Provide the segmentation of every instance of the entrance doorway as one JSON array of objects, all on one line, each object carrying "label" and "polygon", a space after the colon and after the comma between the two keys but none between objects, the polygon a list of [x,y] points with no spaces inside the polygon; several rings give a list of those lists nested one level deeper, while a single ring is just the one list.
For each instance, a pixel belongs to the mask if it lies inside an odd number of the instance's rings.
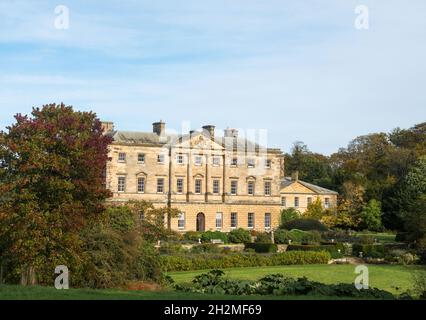
[{"label": "entrance doorway", "polygon": [[201,213],[201,212],[197,214],[196,223],[196,231],[200,232],[204,232],[205,230],[205,217],[204,213]]}]

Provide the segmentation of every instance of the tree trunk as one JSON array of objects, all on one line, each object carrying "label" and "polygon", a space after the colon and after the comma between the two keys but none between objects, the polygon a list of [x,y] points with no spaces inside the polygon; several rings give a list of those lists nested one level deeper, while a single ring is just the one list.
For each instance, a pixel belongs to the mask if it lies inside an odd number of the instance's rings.
[{"label": "tree trunk", "polygon": [[23,286],[31,286],[36,285],[36,277],[35,268],[32,266],[25,266],[21,272],[21,279],[20,284]]}]

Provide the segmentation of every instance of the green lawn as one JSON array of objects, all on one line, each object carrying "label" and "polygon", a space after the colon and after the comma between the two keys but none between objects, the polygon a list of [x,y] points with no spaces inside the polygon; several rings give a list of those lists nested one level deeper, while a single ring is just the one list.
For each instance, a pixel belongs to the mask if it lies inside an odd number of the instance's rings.
[{"label": "green lawn", "polygon": [[388,233],[382,233],[364,232],[359,232],[355,235],[360,236],[365,235],[370,236],[376,239],[377,239],[378,242],[383,243],[391,243],[395,242],[395,240],[396,234]]},{"label": "green lawn", "polygon": [[[205,295],[167,290],[154,292],[148,291],[104,290],[82,289],[57,290],[51,287],[26,287],[6,285],[0,285],[0,299],[28,299],[71,300],[75,299],[86,300],[209,300],[213,299],[224,300],[253,299],[267,300],[272,299],[281,300],[304,299],[343,299],[338,297],[292,296],[281,297],[277,296],[239,296],[217,295]],[[338,283],[342,282],[353,283],[355,278],[354,265],[304,265],[302,266],[285,266],[225,269],[226,275],[236,279],[257,279],[267,274],[278,273],[293,277],[305,276],[310,279],[325,283]],[[390,265],[369,265],[370,286],[390,291],[397,294],[412,287],[412,272],[423,270],[419,267]],[[178,272],[168,273],[179,283],[191,281],[195,275],[205,272],[205,271]]]},{"label": "green lawn", "polygon": [[[353,283],[356,276],[354,265],[299,265],[297,266],[256,267],[250,268],[238,268],[224,269],[227,277],[238,279],[256,280],[265,275],[275,273],[280,273],[292,277],[300,277],[305,276],[309,279],[324,283]],[[412,289],[412,275],[413,271],[422,270],[418,267],[394,265],[368,265],[370,287],[375,287],[392,292],[397,294],[408,289]],[[168,274],[178,283],[189,282],[197,275],[207,271],[189,271],[187,272],[174,272]]]}]

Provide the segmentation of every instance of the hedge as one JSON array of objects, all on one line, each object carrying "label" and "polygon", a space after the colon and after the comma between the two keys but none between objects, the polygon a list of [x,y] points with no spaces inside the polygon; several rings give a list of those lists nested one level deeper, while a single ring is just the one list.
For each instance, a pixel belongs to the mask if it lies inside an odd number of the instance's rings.
[{"label": "hedge", "polygon": [[328,231],[328,228],[319,221],[314,219],[304,218],[300,218],[298,219],[292,220],[285,223],[279,228],[284,229],[290,230],[293,229],[297,229],[305,231],[310,231],[314,230],[323,232],[324,231]]},{"label": "hedge", "polygon": [[363,256],[364,257],[379,258],[383,258],[385,254],[385,248],[383,245],[379,244],[353,244],[352,249],[353,255],[355,256],[359,256],[359,253],[362,252]]},{"label": "hedge", "polygon": [[327,264],[331,257],[330,253],[323,251],[319,252],[311,251],[292,251],[283,253],[271,254],[256,254],[252,253],[218,254],[188,255],[166,255],[160,256],[160,263],[164,272],[179,271],[187,271],[209,269],[217,269],[239,267],[255,267],[268,266],[291,265],[318,264]]},{"label": "hedge", "polygon": [[261,243],[255,242],[257,243],[246,243],[245,245],[245,249],[254,249],[255,252],[260,253],[276,253],[278,248],[276,244],[270,243]]},{"label": "hedge", "polygon": [[[345,248],[343,244],[339,243],[334,244],[312,245],[288,245],[287,250],[288,251],[324,251],[329,252],[333,259],[334,258],[341,258],[345,252]],[[340,249],[340,254],[339,252]]]}]

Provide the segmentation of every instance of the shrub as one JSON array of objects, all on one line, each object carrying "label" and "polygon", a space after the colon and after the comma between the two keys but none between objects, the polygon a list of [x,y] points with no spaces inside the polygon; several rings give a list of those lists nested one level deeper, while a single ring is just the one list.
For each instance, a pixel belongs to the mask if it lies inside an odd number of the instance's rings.
[{"label": "shrub", "polygon": [[251,238],[250,231],[246,230],[242,228],[238,228],[231,231],[228,235],[228,241],[232,243],[247,243],[251,241]]},{"label": "shrub", "polygon": [[201,235],[201,241],[210,243],[211,241],[212,240],[217,239],[221,240],[225,243],[229,242],[228,241],[228,239],[227,234],[219,231],[206,231],[208,232],[203,232]]},{"label": "shrub", "polygon": [[362,252],[363,257],[378,258],[382,258],[386,255],[385,254],[384,246],[380,244],[353,244],[352,249],[353,255],[355,256],[359,256],[359,253]]},{"label": "shrub", "polygon": [[176,254],[181,252],[184,250],[181,244],[171,243],[164,242],[166,243],[161,243],[161,245],[159,249],[159,252],[162,254]]},{"label": "shrub", "polygon": [[276,295],[280,296],[289,295],[309,295],[333,297],[348,297],[363,298],[392,299],[396,298],[392,294],[386,291],[373,288],[358,290],[351,284],[325,284],[309,280],[305,277],[296,279],[284,277],[282,274],[269,274],[257,281],[237,280],[229,279],[223,276],[225,273],[221,270],[213,270],[206,273],[202,274],[195,277],[190,286],[186,286],[178,285],[174,287],[178,290],[182,290],[199,293],[239,295]]},{"label": "shrub", "polygon": [[350,231],[344,230],[332,230],[324,232],[321,235],[324,240],[329,241],[333,240],[337,242],[343,242],[352,243],[357,242],[358,238],[352,233]]},{"label": "shrub", "polygon": [[289,208],[281,211],[281,225],[282,225],[288,222],[299,218],[300,215],[298,211],[294,208]]},{"label": "shrub", "polygon": [[407,241],[407,237],[408,233],[406,232],[399,232],[396,234],[395,241],[398,242],[403,242]]},{"label": "shrub", "polygon": [[327,264],[331,257],[328,252],[290,251],[292,252],[286,252],[274,254],[241,253],[219,254],[187,255],[164,255],[159,257],[160,262],[163,270],[167,272],[176,271],[186,271],[221,268],[248,267],[269,266],[305,264]]},{"label": "shrub", "polygon": [[296,219],[288,222],[282,225],[282,228],[285,229],[289,230],[293,229],[297,229],[305,231],[317,230],[318,231],[327,231],[328,229],[327,227],[323,225],[320,221],[313,219],[307,219],[299,218],[301,219]]},{"label": "shrub", "polygon": [[386,260],[390,262],[394,262],[400,264],[406,265],[415,264],[419,259],[419,257],[412,253],[405,250],[397,249],[393,249],[395,250],[389,250],[389,251],[386,255]]},{"label": "shrub", "polygon": [[257,243],[272,243],[272,242],[270,234],[266,233],[258,232],[260,233],[257,233],[255,241]]},{"label": "shrub", "polygon": [[317,243],[321,241],[321,235],[319,232],[315,231],[311,231],[309,232],[296,229],[290,230],[290,231],[282,229],[278,229],[274,234],[274,237],[275,243],[282,244],[288,244],[290,239],[293,243]]},{"label": "shrub", "polygon": [[277,245],[272,243],[264,243],[256,242],[254,243],[246,243],[245,246],[246,249],[253,249],[258,253],[273,253],[277,252]]},{"label": "shrub", "polygon": [[201,239],[201,233],[199,232],[193,231],[189,231],[184,234],[184,239],[190,241],[194,241],[198,242],[199,239]]},{"label": "shrub", "polygon": [[361,244],[374,244],[374,237],[371,235],[361,235],[357,237],[357,242]]},{"label": "shrub", "polygon": [[339,243],[339,244],[335,243],[337,244],[316,245],[290,245],[287,247],[287,251],[324,251],[329,252],[331,256],[333,259],[342,258],[345,252],[345,248],[343,244]]},{"label": "shrub", "polygon": [[197,245],[196,245],[191,248],[191,252],[194,253],[219,253],[223,251],[222,249],[215,244],[209,243],[205,243]]}]

